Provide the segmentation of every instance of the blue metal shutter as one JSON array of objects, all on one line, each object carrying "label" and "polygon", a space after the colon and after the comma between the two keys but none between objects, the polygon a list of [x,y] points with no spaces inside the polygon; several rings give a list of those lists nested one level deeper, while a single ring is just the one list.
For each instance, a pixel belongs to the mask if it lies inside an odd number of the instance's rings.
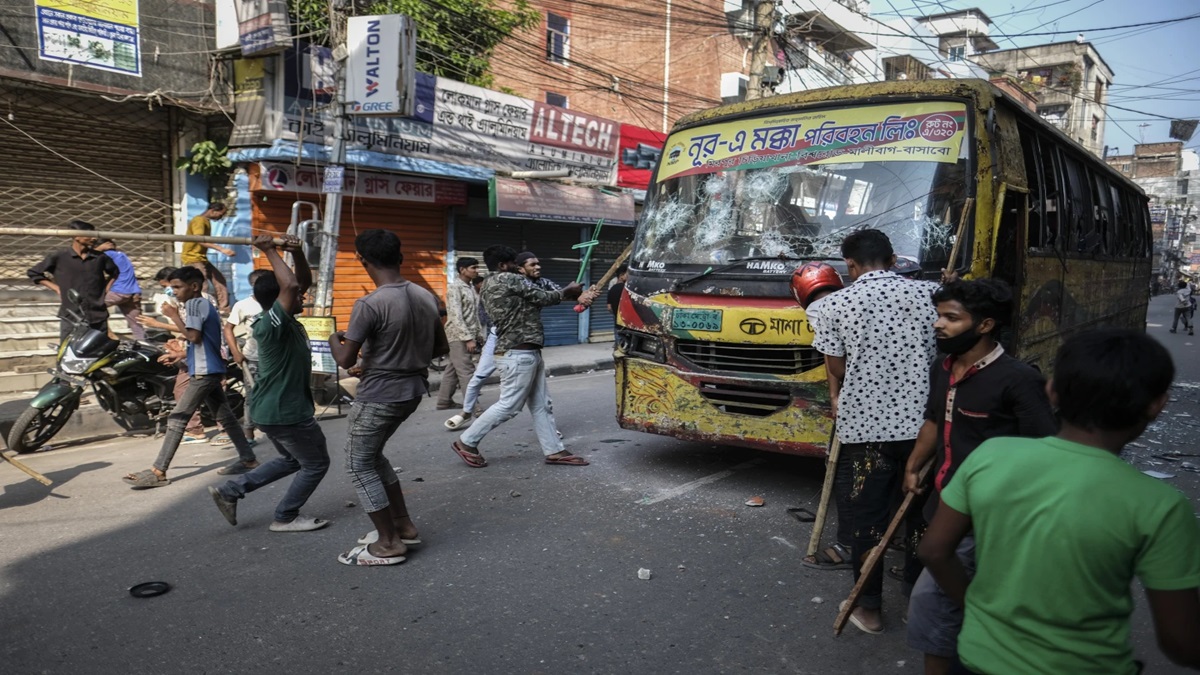
[{"label": "blue metal shutter", "polygon": [[[599,245],[593,253],[589,268],[588,283],[596,283],[606,273],[616,259],[632,239],[634,234],[634,227],[606,227],[602,231]],[[614,315],[609,312],[606,306],[608,291],[616,277],[601,289],[601,296],[597,299],[589,313],[589,342],[600,342],[614,340],[615,322]]]}]

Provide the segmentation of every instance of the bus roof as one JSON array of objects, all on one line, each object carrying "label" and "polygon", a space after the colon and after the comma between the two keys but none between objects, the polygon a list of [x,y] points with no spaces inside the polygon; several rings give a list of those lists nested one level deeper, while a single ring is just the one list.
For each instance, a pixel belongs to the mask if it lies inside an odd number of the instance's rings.
[{"label": "bus roof", "polygon": [[1054,136],[1065,146],[1071,148],[1093,166],[1100,167],[1112,179],[1116,179],[1144,194],[1141,187],[1090,152],[1069,136],[986,80],[966,78],[959,79],[947,78],[925,80],[885,81],[808,90],[718,106],[683,116],[673,126],[672,133],[685,128],[730,118],[753,116],[810,105],[862,104],[914,97],[948,97],[974,100],[977,105],[988,106],[998,98],[1044,132]]}]

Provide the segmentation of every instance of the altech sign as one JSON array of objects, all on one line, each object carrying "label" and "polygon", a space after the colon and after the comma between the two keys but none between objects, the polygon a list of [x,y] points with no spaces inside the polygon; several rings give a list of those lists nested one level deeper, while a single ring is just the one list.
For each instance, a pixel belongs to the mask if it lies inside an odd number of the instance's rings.
[{"label": "altech sign", "polygon": [[414,100],[415,78],[415,42],[412,21],[401,15],[350,17],[347,26],[347,85],[346,100],[350,114],[368,116],[411,116]]}]

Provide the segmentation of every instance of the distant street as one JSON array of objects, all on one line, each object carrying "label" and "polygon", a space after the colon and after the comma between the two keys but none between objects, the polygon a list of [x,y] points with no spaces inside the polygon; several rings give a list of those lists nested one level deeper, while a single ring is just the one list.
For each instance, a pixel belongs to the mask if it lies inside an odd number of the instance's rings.
[{"label": "distant street", "polygon": [[[593,462],[588,468],[543,465],[527,412],[489,435],[482,448],[491,466],[471,470],[456,457],[432,398],[395,436],[388,453],[399,474],[424,542],[402,566],[372,569],[341,566],[335,559],[371,528],[341,467],[346,419],[325,421],[335,464],[304,513],[334,520],[332,527],[314,533],[282,534],[266,530],[285,481],[251,495],[241,504],[237,529],[224,523],[204,488],[221,480],[214,471],[233,457],[233,448],[181,446],[169,487],[131,492],[119,476],[149,466],[159,442],[122,438],[65,447],[23,458],[57,483],[50,491],[6,465],[0,467],[0,631],[0,662],[7,673],[322,673],[345,672],[467,673],[920,673],[921,657],[904,645],[903,604],[896,581],[886,580],[885,634],[874,638],[849,627],[840,639],[831,634],[837,604],[850,590],[850,573],[810,571],[799,564],[811,529],[786,513],[789,506],[816,509],[823,462],[700,444],[619,430],[613,419],[613,374],[608,372],[555,378],[550,382],[556,416],[570,449]],[[1149,332],[1171,348],[1179,371],[1173,400],[1163,420],[1128,454],[1138,467],[1175,474],[1170,483],[1200,499],[1200,475],[1156,456],[1168,449],[1200,453],[1199,338],[1167,334],[1172,299],[1162,295],[1152,302]],[[1149,662],[1148,674],[1176,672],[1158,653],[1141,595],[1135,625],[1138,657]],[[161,598],[133,599],[126,590],[134,584],[160,579],[174,588]],[[762,509],[743,505],[752,495],[765,498]],[[651,570],[650,580],[638,580],[639,567]]]}]

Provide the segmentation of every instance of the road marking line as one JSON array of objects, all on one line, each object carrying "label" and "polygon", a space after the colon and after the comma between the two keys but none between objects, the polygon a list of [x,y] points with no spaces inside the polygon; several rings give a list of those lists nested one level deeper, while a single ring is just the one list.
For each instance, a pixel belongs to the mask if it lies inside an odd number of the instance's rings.
[{"label": "road marking line", "polygon": [[706,476],[665,491],[656,497],[646,497],[634,503],[640,505],[652,505],[690,492],[698,488],[724,479],[732,475],[735,471],[753,467],[761,463],[763,459],[754,459],[734,466],[729,469]]}]

